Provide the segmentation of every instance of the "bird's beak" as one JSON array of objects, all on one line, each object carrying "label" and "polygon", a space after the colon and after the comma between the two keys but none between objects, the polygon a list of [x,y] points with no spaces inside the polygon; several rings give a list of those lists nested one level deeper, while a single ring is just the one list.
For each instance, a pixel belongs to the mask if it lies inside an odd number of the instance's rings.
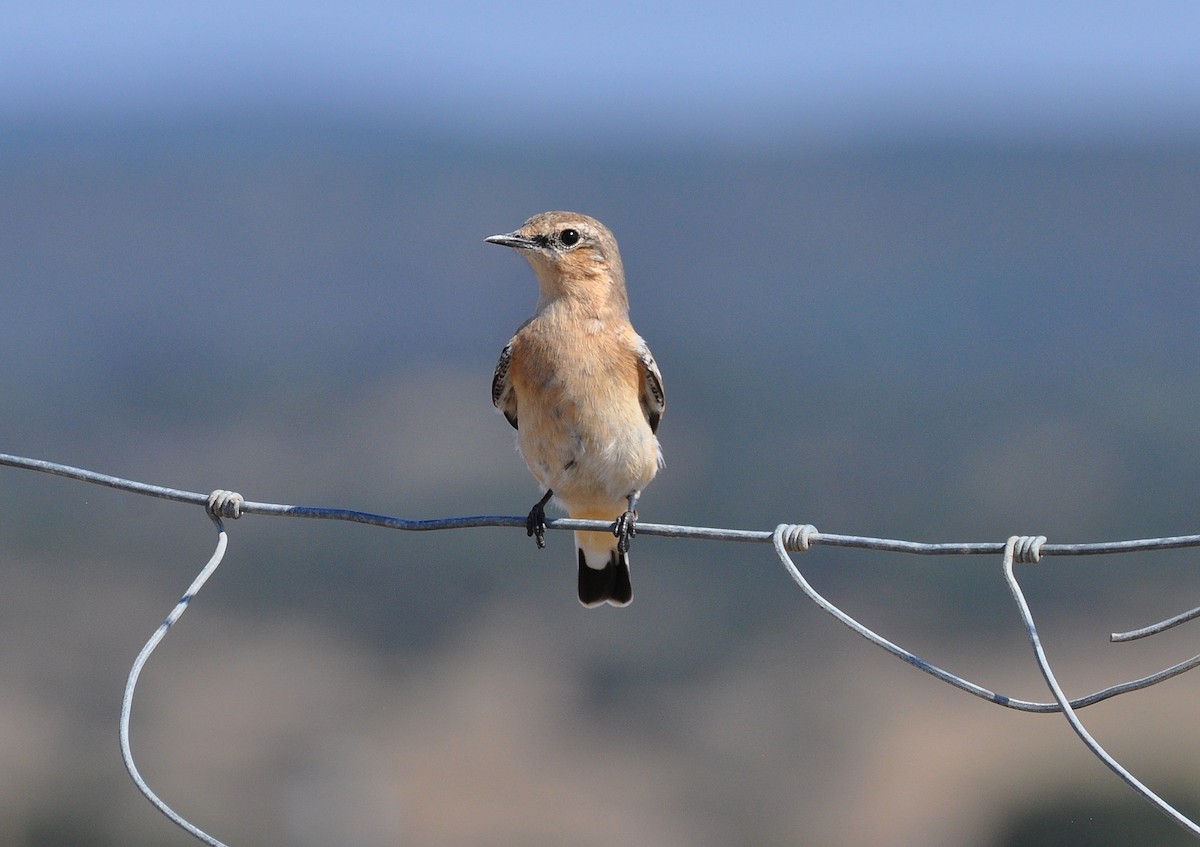
[{"label": "bird's beak", "polygon": [[512,233],[490,236],[484,239],[488,243],[496,244],[517,249],[531,249],[537,246],[535,242],[514,232]]}]

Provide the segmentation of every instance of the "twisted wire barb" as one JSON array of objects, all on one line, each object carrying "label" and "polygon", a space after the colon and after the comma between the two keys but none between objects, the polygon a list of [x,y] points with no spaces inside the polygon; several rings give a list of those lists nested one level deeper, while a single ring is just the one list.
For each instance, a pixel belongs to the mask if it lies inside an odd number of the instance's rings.
[{"label": "twisted wire barb", "polygon": [[[1162,800],[1110,756],[1085,729],[1074,711],[1114,696],[1154,685],[1200,665],[1200,654],[1149,676],[1106,688],[1076,700],[1067,700],[1044,654],[1031,613],[1013,573],[1013,562],[1039,562],[1041,555],[1091,555],[1180,548],[1200,546],[1200,534],[1080,544],[1048,544],[1045,537],[1013,536],[1006,542],[965,542],[929,543],[851,535],[820,533],[814,526],[779,524],[773,532],[646,523],[638,523],[638,534],[672,537],[771,544],[791,577],[817,606],[876,646],[945,683],[997,705],[1035,713],[1062,712],[1088,749],[1136,792],[1194,836],[1200,837],[1200,827]],[[1004,555],[1004,573],[1033,646],[1040,669],[1056,701],[1052,703],[1032,702],[999,694],[941,668],[876,634],[815,591],[787,553],[808,551],[814,544],[921,555]],[[221,517],[235,519],[246,513],[347,521],[409,531],[427,531],[492,526],[525,528],[526,518],[513,516],[473,516],[423,520],[414,520],[351,510],[252,502],[233,492],[218,490],[208,495],[144,483],[43,460],[0,454],[0,464],[56,475],[139,494],[204,506],[218,529],[217,550],[136,658],[126,684],[121,710],[120,738],[123,761],[139,790],[172,822],[211,847],[226,846],[181,817],[151,790],[136,768],[128,738],[133,695],[138,678],[147,659],[220,563],[228,543]],[[1139,630],[1111,635],[1112,641],[1125,641],[1156,634],[1200,615],[1200,607]],[[547,530],[613,530],[616,525],[602,521],[561,518],[547,521]]]}]

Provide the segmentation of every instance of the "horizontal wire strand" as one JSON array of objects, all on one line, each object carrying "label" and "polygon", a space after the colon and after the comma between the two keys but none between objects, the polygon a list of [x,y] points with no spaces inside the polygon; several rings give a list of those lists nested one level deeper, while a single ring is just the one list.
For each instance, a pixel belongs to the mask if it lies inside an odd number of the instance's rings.
[{"label": "horizontal wire strand", "polygon": [[[485,527],[526,527],[526,516],[481,515],[430,519],[409,519],[347,509],[256,502],[248,500],[241,504],[241,513],[353,522],[406,531],[433,531]],[[0,464],[74,479],[115,489],[205,507],[210,495],[145,483],[43,460],[0,454]],[[821,532],[811,540],[816,545],[924,555],[999,555],[1005,550],[1005,542],[923,542]],[[1103,542],[1075,543],[1049,543],[1042,545],[1041,555],[1096,555],[1193,547],[1200,547],[1200,534]],[[773,530],[749,530],[637,522],[637,534],[663,537],[768,544],[772,543]],[[612,530],[614,523],[595,520],[556,518],[546,521],[547,529],[572,531],[581,530]]]},{"label": "horizontal wire strand", "polygon": [[[1074,711],[1108,698],[1153,685],[1200,665],[1199,655],[1151,675],[1107,688],[1077,700],[1067,700],[1044,653],[1033,619],[1013,571],[1013,562],[1037,562],[1042,555],[1092,555],[1183,548],[1200,546],[1200,534],[1094,543],[1051,544],[1042,536],[1013,536],[1005,542],[964,542],[934,543],[823,533],[810,525],[779,524],[772,532],[662,524],[638,523],[637,533],[667,537],[771,544],[793,579],[815,604],[865,639],[920,670],[956,688],[1001,706],[1029,712],[1061,712],[1090,752],[1148,802],[1194,836],[1200,837],[1200,826],[1174,809],[1113,759],[1086,730]],[[1053,704],[1024,701],[994,692],[930,663],[875,633],[813,590],[788,553],[807,551],[815,545],[926,555],[1004,555],[1004,574],[1034,649],[1039,668],[1054,697]],[[220,517],[239,518],[243,513],[346,521],[409,531],[427,531],[482,527],[526,527],[526,517],[488,515],[416,520],[343,509],[252,502],[231,491],[218,490],[205,494],[149,484],[48,461],[0,453],[0,465],[32,470],[162,499],[204,506],[218,528],[218,548],[184,595],[138,654],[127,680],[120,716],[121,755],[136,786],[166,817],[194,837],[214,847],[225,845],[187,821],[157,796],[144,781],[134,763],[129,738],[133,693],[141,670],[149,656],[219,564],[228,541]],[[1200,608],[1141,629],[1112,635],[1112,641],[1126,641],[1155,634],[1200,615]],[[614,524],[599,521],[563,518],[547,521],[547,529],[576,530],[613,530]]]}]

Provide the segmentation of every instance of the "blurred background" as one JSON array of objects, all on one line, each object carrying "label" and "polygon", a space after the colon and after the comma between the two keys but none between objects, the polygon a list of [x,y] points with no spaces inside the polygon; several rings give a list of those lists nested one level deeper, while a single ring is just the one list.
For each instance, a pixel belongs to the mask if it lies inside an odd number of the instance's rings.
[{"label": "blurred background", "polygon": [[[415,518],[525,513],[539,494],[488,394],[495,356],[537,299],[534,277],[521,258],[481,241],[549,208],[582,210],[608,223],[622,245],[636,329],[650,342],[666,379],[665,468],[642,500],[643,520],[753,529],[804,521],[830,532],[942,541],[999,541],[1018,532],[1074,542],[1196,533],[1200,340],[1200,7],[1190,3],[681,3],[42,3],[9,0],[0,12],[0,450],[188,490],[236,489],[252,500],[350,508]],[[578,606],[570,535],[550,532],[544,552],[514,529],[412,535],[361,526],[250,516],[230,525],[230,552],[216,577],[147,665],[134,707],[133,746],[144,776],[184,816],[231,845],[488,847],[559,845],[1163,845],[1189,842],[1087,754],[1060,717],[1013,713],[950,689],[872,648],[807,603],[767,547],[637,538],[632,555],[636,602],[626,611]],[[117,756],[117,711],[131,660],[209,555],[215,536],[202,510],[0,467],[0,842],[17,847],[193,844],[136,793]],[[818,589],[891,639],[984,685],[1020,698],[1047,699],[996,559],[920,558],[818,548],[800,560]],[[1108,645],[1107,633],[1154,622],[1200,602],[1194,551],[1058,560],[1020,571],[1063,685],[1074,696],[1156,670],[1195,653],[1196,624],[1135,645]],[[1085,710],[1086,723],[1132,771],[1194,817],[1200,813],[1195,675]]]}]

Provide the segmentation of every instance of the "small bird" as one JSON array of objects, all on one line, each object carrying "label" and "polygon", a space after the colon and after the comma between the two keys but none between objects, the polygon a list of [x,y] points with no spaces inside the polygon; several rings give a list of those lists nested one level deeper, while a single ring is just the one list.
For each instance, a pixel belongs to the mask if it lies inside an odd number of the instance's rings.
[{"label": "small bird", "polygon": [[485,238],[487,242],[517,249],[530,262],[540,285],[535,314],[521,326],[502,351],[493,376],[491,401],[517,431],[518,449],[545,493],[528,514],[526,529],[540,548],[544,547],[545,506],[552,496],[572,518],[614,521],[613,532],[576,532],[579,601],[586,606],[627,606],[632,598],[628,554],[641,494],[663,463],[656,432],[666,404],[660,371],[647,346],[631,325],[622,263],[614,235],[596,219],[577,213],[555,211],[536,215],[514,232]]}]

